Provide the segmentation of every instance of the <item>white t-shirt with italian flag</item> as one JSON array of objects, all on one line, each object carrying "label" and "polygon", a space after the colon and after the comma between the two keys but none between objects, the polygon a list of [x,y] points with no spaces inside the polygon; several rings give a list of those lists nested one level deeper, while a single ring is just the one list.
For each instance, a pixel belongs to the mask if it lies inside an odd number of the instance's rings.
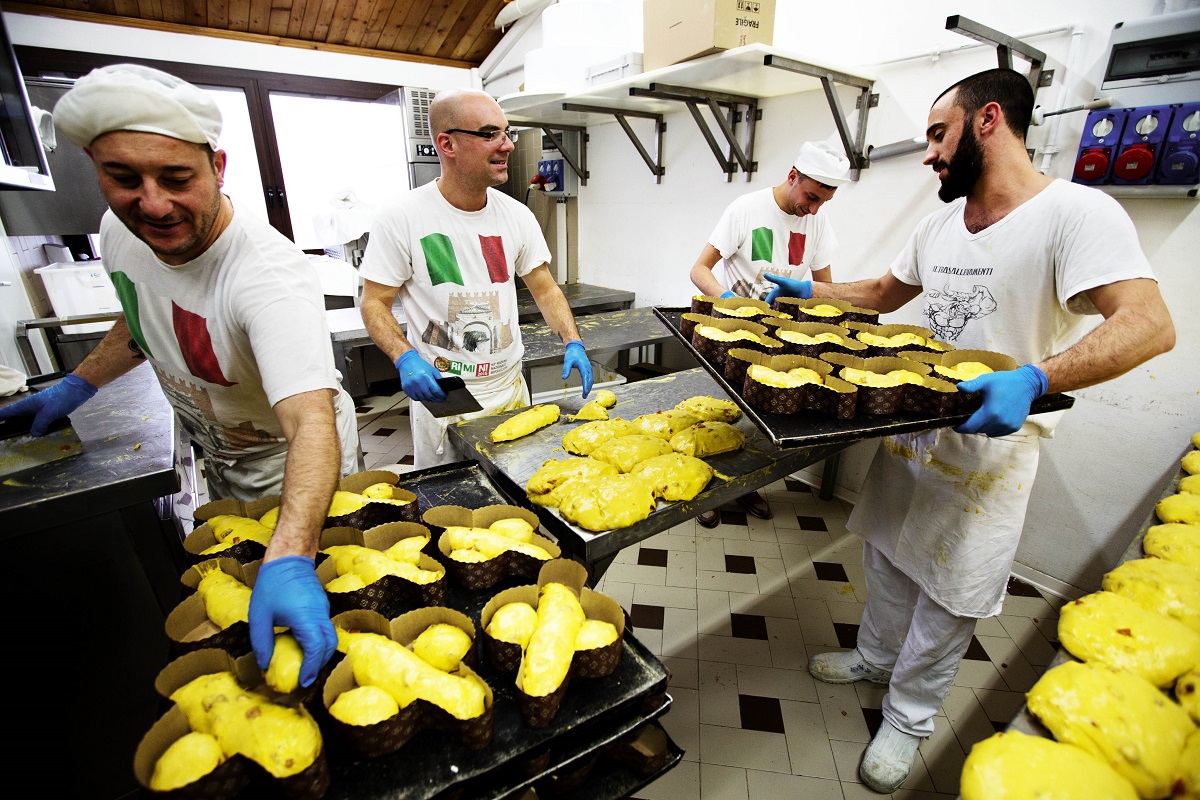
[{"label": "white t-shirt with italian flag", "polygon": [[398,288],[407,323],[407,338],[420,355],[442,372],[454,374],[483,388],[519,368],[524,350],[520,335],[514,276],[524,276],[552,258],[536,219],[527,207],[495,189],[488,189],[486,206],[478,212],[461,211],[447,202],[433,181],[403,195],[382,211],[372,227],[360,273],[364,279]]}]

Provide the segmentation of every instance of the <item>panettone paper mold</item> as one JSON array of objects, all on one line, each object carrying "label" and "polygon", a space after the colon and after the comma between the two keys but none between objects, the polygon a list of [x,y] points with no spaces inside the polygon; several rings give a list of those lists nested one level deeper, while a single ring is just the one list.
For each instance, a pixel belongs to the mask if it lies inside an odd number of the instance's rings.
[{"label": "panettone paper mold", "polygon": [[[325,795],[330,785],[330,773],[324,747],[311,765],[297,774],[284,778],[275,778],[251,759],[240,755],[230,757],[208,774],[181,788],[165,792],[152,791],[149,787],[150,778],[159,759],[174,742],[191,731],[187,718],[177,706],[172,705],[141,739],[134,756],[134,776],[149,796],[173,800],[227,800],[236,796],[257,778],[273,781],[288,800],[317,800]],[[211,648],[193,651],[167,664],[155,679],[155,690],[167,700],[173,692],[200,676],[231,671],[241,686],[280,705],[296,708],[303,716],[312,717],[298,695],[281,695],[266,686],[252,655],[235,658],[225,651]]]},{"label": "panettone paper mold", "polygon": [[932,330],[920,326],[904,324],[886,324],[882,325],[857,322],[847,322],[845,326],[856,339],[859,332],[867,333],[884,338],[889,338],[904,333],[909,333],[937,343],[938,348],[909,344],[899,345],[895,347],[885,347],[877,345],[867,345],[866,357],[899,356],[902,351],[937,353],[941,354],[956,350],[954,345],[936,339]]},{"label": "panettone paper mold", "polygon": [[722,299],[718,296],[694,295],[691,300],[690,311],[695,314],[711,316],[714,303]]},{"label": "panettone paper mold", "polygon": [[399,576],[387,575],[360,589],[348,592],[328,592],[332,614],[357,609],[376,611],[390,617],[402,611],[428,606],[443,606],[447,604],[448,586],[445,567],[428,553],[432,548],[432,533],[426,526],[416,522],[400,521],[381,524],[364,531],[353,527],[326,528],[321,534],[317,557],[317,576],[323,586],[338,576],[334,561],[319,551],[332,546],[357,545],[382,552],[404,539],[416,537],[428,537],[431,543],[424,546],[416,564],[420,569],[442,573],[438,579],[428,584],[418,584]]},{"label": "panettone paper mold", "polygon": [[[927,364],[932,368],[937,366],[952,367],[965,362],[977,362],[985,364],[994,371],[1016,370],[1019,366],[1016,360],[1010,356],[999,352],[973,349],[954,350],[938,353],[921,350],[903,349],[898,355],[903,358]],[[961,381],[950,377],[931,372],[932,377],[956,384]]]},{"label": "panettone paper mold", "polygon": [[[873,324],[878,323],[879,311],[855,306],[851,303],[842,299],[818,297],[807,299],[788,297],[778,297],[773,304],[775,309],[787,314],[798,322],[820,322],[829,323],[836,320],[835,324],[842,325],[849,322],[859,322]],[[807,310],[822,305],[832,306],[842,311],[840,315],[832,317],[810,314]]]},{"label": "panettone paper mold", "polygon": [[491,744],[494,730],[494,697],[491,687],[471,668],[477,661],[474,626],[469,617],[453,608],[419,608],[390,620],[373,611],[360,610],[344,612],[333,617],[334,626],[344,631],[377,633],[411,649],[411,644],[421,633],[434,624],[448,624],[460,628],[472,638],[472,646],[462,660],[449,674],[477,678],[484,688],[484,713],[472,719],[459,720],[443,709],[423,699],[414,700],[390,718],[371,725],[349,725],[329,715],[328,709],[341,694],[357,687],[350,659],[342,657],[325,682],[322,695],[323,716],[331,728],[337,731],[354,751],[362,757],[373,758],[396,752],[418,733],[427,728],[445,732],[457,737],[467,749],[482,749]]},{"label": "panettone paper mold", "polygon": [[[259,560],[265,555],[265,545],[252,541],[244,541],[214,554],[202,555],[203,551],[219,543],[208,521],[217,516],[230,515],[259,520],[268,512],[280,505],[281,497],[276,495],[245,502],[234,499],[219,500],[201,505],[194,513],[194,519],[203,521],[184,539],[184,549],[195,562],[219,556],[235,558],[244,563]],[[371,470],[350,475],[340,480],[336,489],[359,494],[371,485],[387,483],[393,486],[391,499],[404,501],[404,505],[381,502],[369,502],[362,508],[350,514],[337,517],[326,517],[323,528],[350,527],[364,530],[392,521],[419,521],[418,498],[414,493],[395,485],[399,479],[398,473],[381,470]]]},{"label": "panettone paper mold", "polygon": [[[853,338],[847,327],[828,323],[814,322],[800,322],[780,319],[770,324],[774,329],[772,335],[782,343],[785,355],[800,355],[815,358],[826,352],[846,352],[853,355],[867,355],[867,345]],[[822,342],[814,344],[802,344],[787,341],[780,335],[779,331],[790,331],[814,337],[822,333],[831,333],[841,338],[842,342]]]},{"label": "panettone paper mold", "polygon": [[[755,321],[762,324],[762,317],[778,318],[781,313],[772,308],[769,304],[762,300],[739,297],[719,299],[714,301],[709,315],[718,319],[739,319]],[[739,315],[724,313],[728,310],[734,310],[749,307],[755,308],[759,311],[754,316],[744,317]]]},{"label": "panettone paper mold", "polygon": [[857,413],[869,415],[888,415],[902,412],[944,415],[955,412],[962,406],[965,396],[950,382],[930,377],[932,368],[924,362],[896,357],[882,357],[860,358],[838,353],[826,353],[820,358],[835,365],[834,376],[840,374],[840,369],[847,367],[882,374],[895,370],[905,370],[922,375],[926,385],[904,384],[892,387],[878,387],[856,386],[858,395]]},{"label": "panettone paper mold", "polygon": [[[626,617],[619,604],[610,598],[586,587],[587,571],[580,563],[566,559],[554,559],[541,567],[537,584],[514,587],[499,592],[485,604],[479,617],[485,659],[495,670],[516,675],[520,712],[524,723],[530,727],[539,728],[549,725],[559,710],[572,678],[595,679],[611,675],[619,665],[623,644]],[[578,598],[587,619],[596,619],[612,624],[617,632],[617,640],[603,647],[575,651],[566,677],[556,690],[542,697],[531,697],[522,691],[520,669],[523,654],[521,645],[495,639],[487,633],[487,627],[497,610],[509,603],[524,602],[536,609],[542,587],[549,583],[557,583],[568,587]]]},{"label": "panettone paper mold", "polygon": [[540,521],[536,513],[521,507],[510,505],[490,505],[475,509],[452,505],[431,507],[421,518],[434,533],[440,558],[447,572],[456,583],[470,590],[490,589],[506,578],[535,579],[546,562],[528,555],[510,550],[486,561],[476,562],[463,562],[451,558],[449,544],[442,535],[447,527],[468,527],[487,528],[501,519],[518,518],[530,523],[535,532],[529,543],[542,548],[549,554],[551,560],[560,558],[563,552],[557,543],[537,533]]},{"label": "panettone paper mold", "polygon": [[727,353],[730,349],[737,348],[751,349],[776,354],[782,353],[782,344],[766,335],[769,328],[756,322],[728,318],[719,320],[714,318],[712,323],[703,323],[728,333],[738,330],[747,330],[759,337],[759,343],[745,340],[719,341],[702,336],[699,331],[700,325],[697,325],[691,336],[692,345],[701,356],[718,366],[723,367]]},{"label": "panettone paper mold", "polygon": [[223,557],[207,559],[185,570],[180,579],[185,588],[193,592],[172,610],[165,621],[164,628],[174,654],[179,655],[205,648],[216,648],[227,652],[236,658],[250,652],[249,625],[245,622],[238,622],[223,630],[208,618],[203,598],[196,590],[201,579],[200,570],[212,566],[219,566],[223,572],[252,589],[261,562],[243,564],[234,558]]},{"label": "panettone paper mold", "polygon": [[[857,387],[833,376],[833,366],[825,361],[797,355],[768,356],[748,350],[732,350],[728,361],[738,364],[741,378],[732,384],[742,386],[742,394],[747,403],[763,411],[778,414],[794,414],[807,411],[833,416],[838,419],[853,419],[857,406]],[[752,379],[747,371],[751,365],[760,365],[782,372],[799,367],[812,369],[823,376],[823,384],[808,384],[793,388],[772,387]]]}]

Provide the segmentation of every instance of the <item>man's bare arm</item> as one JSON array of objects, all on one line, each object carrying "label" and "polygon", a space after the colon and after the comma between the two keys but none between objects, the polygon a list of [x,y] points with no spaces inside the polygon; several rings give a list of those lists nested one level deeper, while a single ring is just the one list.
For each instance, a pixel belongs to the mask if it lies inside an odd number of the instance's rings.
[{"label": "man's bare arm", "polygon": [[405,352],[414,349],[405,336],[401,327],[392,312],[392,304],[399,291],[399,287],[393,287],[365,280],[360,309],[365,326],[373,341],[388,357],[393,363]]},{"label": "man's bare arm", "polygon": [[521,277],[533,297],[544,319],[552,331],[557,334],[564,343],[581,339],[568,301],[549,271],[547,265],[543,264]]},{"label": "man's bare arm", "polygon": [[288,449],[281,498],[280,516],[264,557],[264,563],[290,554],[315,558],[319,538],[340,471],[341,449],[336,427],[333,402],[334,392],[323,389],[297,394],[279,401],[274,407],[288,442]]},{"label": "man's bare arm", "polygon": [[887,313],[895,310],[903,306],[921,293],[923,287],[910,285],[900,281],[889,271],[878,278],[845,283],[833,283],[813,282],[813,296],[847,300],[857,306]]},{"label": "man's bare arm", "polygon": [[1109,284],[1087,291],[1087,296],[1105,320],[1071,348],[1036,365],[1048,376],[1050,392],[1060,392],[1087,387],[1115,378],[1142,363],[1173,348],[1175,341],[1175,329],[1157,283],[1149,279],[1134,279]]},{"label": "man's bare arm", "polygon": [[79,365],[73,373],[98,388],[114,380],[145,361],[145,357],[129,330],[124,316],[122,316],[93,350]]},{"label": "man's bare arm", "polygon": [[713,274],[713,269],[721,257],[720,252],[709,243],[706,243],[699,257],[691,268],[689,275],[692,282],[705,296],[719,296],[725,292],[726,288],[721,286]]}]

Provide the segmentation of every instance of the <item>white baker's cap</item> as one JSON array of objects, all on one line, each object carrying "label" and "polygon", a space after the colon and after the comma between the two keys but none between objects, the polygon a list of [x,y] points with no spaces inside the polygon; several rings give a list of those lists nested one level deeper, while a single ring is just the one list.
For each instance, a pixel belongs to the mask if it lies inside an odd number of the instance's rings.
[{"label": "white baker's cap", "polygon": [[850,162],[838,147],[827,141],[811,142],[804,143],[793,165],[800,173],[821,183],[834,188],[850,181]]},{"label": "white baker's cap", "polygon": [[170,74],[141,65],[119,64],[97,69],[80,79],[56,104],[53,113],[56,124],[68,139],[81,147],[86,147],[99,136],[114,131],[133,131],[159,134],[198,144],[207,144],[215,150],[222,125],[221,114],[214,101],[202,90]]}]

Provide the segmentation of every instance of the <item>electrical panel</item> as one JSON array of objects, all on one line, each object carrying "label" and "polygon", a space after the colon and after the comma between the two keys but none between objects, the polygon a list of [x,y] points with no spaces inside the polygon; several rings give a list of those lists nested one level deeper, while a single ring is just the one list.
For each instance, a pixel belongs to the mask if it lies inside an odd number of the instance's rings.
[{"label": "electrical panel", "polygon": [[[579,183],[577,174],[551,137],[547,136],[543,133],[541,151],[537,170],[538,176],[537,181],[546,195],[556,197],[577,197]],[[556,136],[571,158],[576,164],[580,164],[580,131],[557,131]]]},{"label": "electrical panel", "polygon": [[1074,182],[1095,186],[1111,194],[1194,197],[1200,194],[1200,10],[1189,10],[1116,25],[1109,42],[1108,63],[1096,97],[1112,98],[1112,107],[1092,111],[1085,121],[1072,178]]}]

